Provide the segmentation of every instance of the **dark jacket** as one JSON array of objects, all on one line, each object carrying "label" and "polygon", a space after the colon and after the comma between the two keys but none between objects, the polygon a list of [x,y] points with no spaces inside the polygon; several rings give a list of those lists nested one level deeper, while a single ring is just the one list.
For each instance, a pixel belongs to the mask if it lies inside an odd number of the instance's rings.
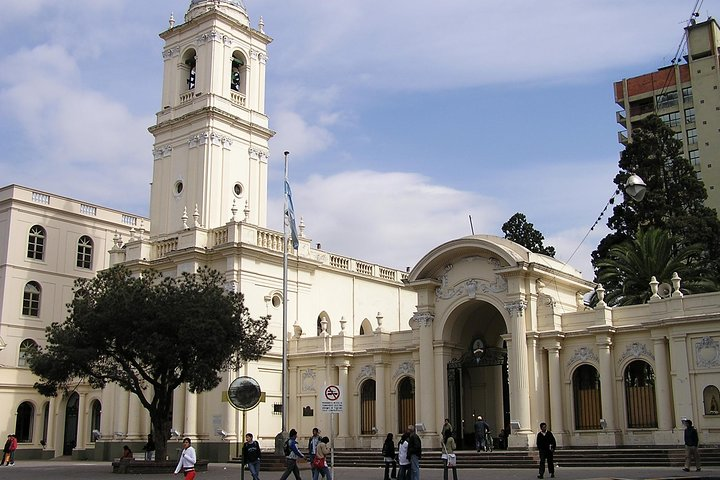
[{"label": "dark jacket", "polygon": [[416,433],[412,433],[408,438],[408,458],[414,455],[421,459],[421,454],[422,446],[420,437]]},{"label": "dark jacket", "polygon": [[387,457],[394,458],[395,456],[395,445],[393,440],[391,439],[386,439],[383,446],[382,451],[382,453],[383,457]]},{"label": "dark jacket", "polygon": [[536,445],[538,450],[549,451],[554,451],[556,448],[556,441],[552,433],[548,429],[544,435],[541,431],[537,434]]},{"label": "dark jacket", "polygon": [[686,446],[692,446],[697,447],[699,444],[699,438],[697,430],[694,426],[690,426],[685,428],[684,435],[684,442]]},{"label": "dark jacket", "polygon": [[261,451],[259,445],[257,441],[253,440],[252,442],[248,443],[244,443],[242,449],[242,460],[245,464],[254,462],[260,459],[261,455]]}]

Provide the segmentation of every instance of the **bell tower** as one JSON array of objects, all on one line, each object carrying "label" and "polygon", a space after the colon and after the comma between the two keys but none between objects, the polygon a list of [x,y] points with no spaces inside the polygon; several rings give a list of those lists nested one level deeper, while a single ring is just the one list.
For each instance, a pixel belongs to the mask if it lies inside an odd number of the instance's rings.
[{"label": "bell tower", "polygon": [[239,212],[248,211],[248,223],[266,227],[268,141],[275,133],[268,128],[268,119],[265,113],[265,74],[268,44],[273,40],[263,32],[262,19],[257,30],[250,27],[247,12],[242,0],[192,0],[183,23],[176,26],[171,16],[170,28],[159,35],[166,42],[163,52],[164,68],[161,109],[157,114],[157,123],[148,129],[155,138],[153,152],[154,163],[150,213],[153,237],[171,234],[182,229],[184,212],[191,221],[197,207],[198,223],[205,228],[216,228],[230,220],[233,204]]}]

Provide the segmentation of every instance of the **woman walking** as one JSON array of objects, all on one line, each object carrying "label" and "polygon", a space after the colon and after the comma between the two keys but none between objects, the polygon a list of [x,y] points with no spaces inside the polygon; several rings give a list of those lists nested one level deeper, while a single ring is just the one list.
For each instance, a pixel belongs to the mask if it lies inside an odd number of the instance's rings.
[{"label": "woman walking", "polygon": [[444,432],[443,445],[444,459],[443,457],[444,470],[443,479],[448,480],[448,469],[451,468],[453,475],[453,480],[458,480],[456,466],[456,455],[454,452],[456,448],[456,444],[452,434],[452,430],[448,430]]},{"label": "woman walking", "polygon": [[[392,433],[388,433],[382,449],[382,454],[384,458],[385,469],[384,480],[397,479],[396,471],[395,446]],[[392,466],[392,471],[391,475],[389,475],[391,464]]]},{"label": "woman walking", "polygon": [[409,480],[410,476],[410,461],[407,454],[409,445],[408,440],[408,432],[402,434],[401,438],[398,445],[398,458],[399,468],[397,480]]},{"label": "woman walking", "polygon": [[327,459],[330,454],[329,439],[328,437],[322,437],[317,444],[315,455],[313,460],[313,464],[312,476],[313,480],[317,480],[320,475],[324,476],[326,480],[332,480],[332,475],[327,463]]}]

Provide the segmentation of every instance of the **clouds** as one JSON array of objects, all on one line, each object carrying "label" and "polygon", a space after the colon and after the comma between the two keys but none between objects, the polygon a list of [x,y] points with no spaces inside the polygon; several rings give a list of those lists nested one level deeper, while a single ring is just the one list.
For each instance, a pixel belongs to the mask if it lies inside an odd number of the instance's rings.
[{"label": "clouds", "polygon": [[[499,220],[497,200],[478,194],[439,185],[429,177],[416,173],[361,170],[344,172],[333,175],[312,175],[304,181],[292,182],[296,217],[302,217],[306,227],[306,235],[328,251],[400,269],[413,265],[426,253],[436,245],[470,233],[468,212],[474,209],[473,222],[477,233],[490,231]],[[270,206],[269,212],[282,212],[281,199],[275,199]],[[282,229],[282,217],[278,216],[269,218],[269,225]]]}]

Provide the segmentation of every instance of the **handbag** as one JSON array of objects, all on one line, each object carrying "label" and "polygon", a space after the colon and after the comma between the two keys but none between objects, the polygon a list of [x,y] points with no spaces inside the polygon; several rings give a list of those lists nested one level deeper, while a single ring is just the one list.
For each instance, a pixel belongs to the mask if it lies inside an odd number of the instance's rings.
[{"label": "handbag", "polygon": [[317,469],[322,469],[326,466],[324,457],[319,457],[316,455],[311,462],[312,468]]},{"label": "handbag", "polygon": [[448,454],[447,455],[447,463],[448,467],[455,467],[456,465],[456,454],[452,453]]}]

